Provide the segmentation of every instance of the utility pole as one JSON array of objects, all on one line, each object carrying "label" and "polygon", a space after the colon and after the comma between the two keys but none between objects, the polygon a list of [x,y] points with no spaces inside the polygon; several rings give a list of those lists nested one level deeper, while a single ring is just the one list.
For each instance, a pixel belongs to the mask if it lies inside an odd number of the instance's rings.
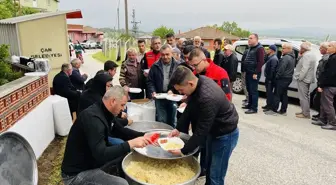
[{"label": "utility pole", "polygon": [[140,22],[142,21],[137,22],[136,19],[135,13],[135,9],[133,9],[132,17],[133,19],[131,23],[133,24],[132,31],[134,35],[135,38],[137,36],[138,28],[138,24],[142,23]]},{"label": "utility pole", "polygon": [[124,0],[125,6],[125,25],[126,35],[130,34],[129,33],[128,26],[128,4],[127,0]]}]

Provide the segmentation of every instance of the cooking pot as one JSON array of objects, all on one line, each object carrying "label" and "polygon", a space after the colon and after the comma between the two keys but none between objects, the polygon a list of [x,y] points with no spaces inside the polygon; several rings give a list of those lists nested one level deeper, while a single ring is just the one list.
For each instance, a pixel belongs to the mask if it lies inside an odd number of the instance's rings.
[{"label": "cooking pot", "polygon": [[3,185],[38,185],[38,171],[36,157],[32,148],[28,142],[20,135],[14,132],[5,132],[0,135],[0,184]]},{"label": "cooking pot", "polygon": [[160,129],[173,130],[174,128],[167,124],[161,122],[151,121],[138,121],[133,123],[129,126],[126,127],[136,131],[141,132],[147,132],[153,130]]},{"label": "cooking pot", "polygon": [[[151,184],[141,182],[127,174],[126,169],[130,162],[133,161],[137,161],[143,159],[147,158],[146,157],[135,152],[132,152],[126,156],[122,162],[122,168],[125,174],[125,177],[129,184],[130,185],[153,185]],[[187,164],[191,164],[196,173],[194,177],[193,177],[189,180],[177,185],[193,185],[197,182],[196,181],[200,174],[201,170],[200,165],[197,160],[197,159],[192,156],[190,156],[185,158],[181,159],[184,160],[185,160],[189,163]]]}]

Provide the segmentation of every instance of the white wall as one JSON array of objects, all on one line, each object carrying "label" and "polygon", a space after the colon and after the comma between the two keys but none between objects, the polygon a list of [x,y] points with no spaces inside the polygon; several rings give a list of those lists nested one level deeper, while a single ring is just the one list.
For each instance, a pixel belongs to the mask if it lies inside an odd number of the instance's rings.
[{"label": "white wall", "polygon": [[53,140],[55,136],[54,126],[53,111],[51,97],[48,97],[35,108],[10,128],[9,131],[15,132],[19,134],[25,138],[29,143],[33,149],[37,158],[41,156],[43,152]]}]

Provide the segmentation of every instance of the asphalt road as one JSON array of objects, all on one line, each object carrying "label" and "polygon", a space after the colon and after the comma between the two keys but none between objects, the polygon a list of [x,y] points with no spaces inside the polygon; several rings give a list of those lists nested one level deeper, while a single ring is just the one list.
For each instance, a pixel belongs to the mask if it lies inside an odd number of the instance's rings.
[{"label": "asphalt road", "polygon": [[[245,115],[241,107],[241,103],[244,97],[240,95],[233,95],[233,101],[240,116],[239,126],[240,132],[240,136],[238,144],[232,155],[228,172],[226,179],[226,184],[231,185],[336,185],[336,131],[326,131],[317,126],[312,125],[309,120],[297,119],[294,114],[300,110],[297,105],[289,105],[287,116],[267,116],[260,110],[258,114],[252,115]],[[103,64],[92,59],[89,53],[85,55],[85,63],[81,70],[87,73],[92,77],[98,70],[103,68]],[[263,106],[265,102],[265,98],[259,98],[259,106]],[[117,75],[114,79],[114,84],[118,84]]]}]

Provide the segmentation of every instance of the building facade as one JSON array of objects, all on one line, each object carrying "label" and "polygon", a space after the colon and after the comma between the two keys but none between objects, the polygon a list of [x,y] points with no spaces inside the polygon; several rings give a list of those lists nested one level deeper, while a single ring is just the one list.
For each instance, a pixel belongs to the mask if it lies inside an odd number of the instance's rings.
[{"label": "building facade", "polygon": [[78,41],[81,42],[88,40],[90,40],[96,42],[102,42],[103,38],[104,38],[104,34],[103,32],[99,32],[97,29],[87,26],[80,25],[74,24],[69,24],[67,25],[68,31],[68,35],[70,40],[74,43]]},{"label": "building facade", "polygon": [[40,10],[42,12],[54,12],[58,10],[59,2],[59,0],[19,0],[20,5],[22,6],[34,8]]},{"label": "building facade", "polygon": [[214,45],[214,41],[217,37],[218,38],[222,39],[227,38],[231,40],[234,42],[240,39],[239,37],[232,35],[223,31],[219,30],[215,28],[209,27],[202,27],[193,30],[175,35],[176,39],[183,38],[189,39],[193,39],[196,36],[200,36],[202,40],[204,43],[204,47],[208,49],[209,50],[213,50]]}]

